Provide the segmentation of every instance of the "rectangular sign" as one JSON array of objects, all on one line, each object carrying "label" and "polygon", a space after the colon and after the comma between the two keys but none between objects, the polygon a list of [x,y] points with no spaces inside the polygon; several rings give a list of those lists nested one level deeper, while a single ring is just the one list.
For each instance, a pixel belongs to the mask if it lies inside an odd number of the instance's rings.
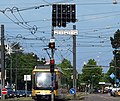
[{"label": "rectangular sign", "polygon": [[31,75],[24,75],[24,81],[31,81]]},{"label": "rectangular sign", "polygon": [[54,30],[54,34],[61,35],[77,35],[78,34],[78,30]]}]

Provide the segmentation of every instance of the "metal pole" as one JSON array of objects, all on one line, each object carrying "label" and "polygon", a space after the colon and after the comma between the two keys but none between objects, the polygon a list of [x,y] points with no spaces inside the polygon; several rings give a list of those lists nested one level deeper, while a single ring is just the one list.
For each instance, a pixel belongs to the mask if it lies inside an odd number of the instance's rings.
[{"label": "metal pole", "polygon": [[114,62],[115,74],[115,87],[116,85],[116,53],[114,56]]},{"label": "metal pole", "polygon": [[17,89],[17,66],[16,69],[16,73],[15,71],[16,75],[15,81],[16,85],[16,91]]},{"label": "metal pole", "polygon": [[[73,87],[76,91],[76,35],[73,35]],[[76,25],[73,25],[73,30],[76,30]],[[74,99],[76,96],[76,92],[74,95]]]},{"label": "metal pole", "polygon": [[92,77],[92,82],[91,89],[91,93],[93,93],[93,75]]},{"label": "metal pole", "polygon": [[18,76],[18,54],[19,54],[16,50],[16,72],[15,70],[16,75],[14,76],[16,76],[15,80],[16,86],[16,91],[18,89],[17,84],[18,86],[17,82],[18,84],[17,80]]},{"label": "metal pole", "polygon": [[27,74],[26,77],[26,87],[25,85],[26,93],[26,98],[27,96]]},{"label": "metal pole", "polygon": [[11,56],[11,60],[10,71],[10,84],[12,87],[12,54]]},{"label": "metal pole", "polygon": [[[51,84],[52,86],[51,93],[52,91],[51,96],[51,101],[54,101],[54,73],[51,73]],[[54,36],[54,27],[52,25],[52,32],[51,37],[53,40]],[[51,49],[51,58],[54,59],[54,49]]]},{"label": "metal pole", "polygon": [[4,100],[5,100],[5,96],[2,94],[2,90],[5,86],[5,53],[4,40],[4,25],[1,25],[1,99]]}]

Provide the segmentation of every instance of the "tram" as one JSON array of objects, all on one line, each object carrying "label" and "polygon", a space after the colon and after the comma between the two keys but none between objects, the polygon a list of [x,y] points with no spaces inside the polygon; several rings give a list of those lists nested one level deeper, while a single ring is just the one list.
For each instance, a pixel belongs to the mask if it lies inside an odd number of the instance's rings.
[{"label": "tram", "polygon": [[[51,99],[51,76],[50,69],[50,65],[44,65],[42,66],[35,66],[32,72],[32,97],[33,99],[38,101],[40,99],[49,99],[47,100]],[[55,66],[54,71],[54,96],[55,99],[60,99],[65,97],[67,93],[67,89],[66,80],[62,71],[60,67]]]}]

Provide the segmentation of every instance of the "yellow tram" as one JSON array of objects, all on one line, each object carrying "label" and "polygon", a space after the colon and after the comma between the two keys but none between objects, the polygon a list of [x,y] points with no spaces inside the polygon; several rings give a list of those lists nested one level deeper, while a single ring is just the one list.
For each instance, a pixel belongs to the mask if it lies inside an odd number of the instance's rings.
[{"label": "yellow tram", "polygon": [[[45,99],[51,99],[51,76],[50,69],[50,65],[43,65],[41,66],[35,66],[35,67],[32,72],[32,97],[34,100]],[[66,96],[67,90],[66,80],[64,76],[63,78],[63,73],[60,67],[55,66],[54,71],[54,96],[55,99],[60,98],[64,98],[62,97]]]}]

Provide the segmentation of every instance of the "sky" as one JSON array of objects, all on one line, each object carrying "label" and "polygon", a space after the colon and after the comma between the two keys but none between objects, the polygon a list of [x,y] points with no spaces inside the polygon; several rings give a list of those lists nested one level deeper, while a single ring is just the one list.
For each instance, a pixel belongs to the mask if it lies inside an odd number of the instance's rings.
[{"label": "sky", "polygon": [[[57,28],[59,27],[54,28],[55,30],[60,29],[58,30],[69,29],[73,29],[73,25],[76,25],[76,28],[78,31],[76,43],[76,61],[76,66],[78,73],[81,73],[82,68],[84,64],[88,62],[89,59],[94,59],[97,61],[97,65],[104,66],[103,68],[103,72],[107,72],[109,64],[113,58],[113,49],[111,46],[110,37],[113,37],[115,32],[119,29],[120,25],[120,0],[116,0],[118,4],[113,4],[113,0],[28,0],[1,0],[0,5],[0,24],[3,24],[5,27],[5,43],[11,45],[11,43],[15,42],[19,42],[23,48],[26,53],[34,52],[40,59],[45,56],[46,60],[49,60],[49,57],[45,49],[49,47],[47,46],[50,40],[51,36],[52,25],[51,21],[52,17],[52,4],[55,3],[75,3],[76,5],[76,10],[77,22],[75,23],[68,23],[66,28]],[[65,58],[71,61],[71,64],[73,64],[73,51],[72,53],[73,40],[72,36],[68,35],[55,35],[56,50],[55,51],[55,60],[56,64],[59,64]],[[48,49],[48,53],[51,54],[50,50]],[[45,5],[44,7],[40,7],[41,5]]]}]

